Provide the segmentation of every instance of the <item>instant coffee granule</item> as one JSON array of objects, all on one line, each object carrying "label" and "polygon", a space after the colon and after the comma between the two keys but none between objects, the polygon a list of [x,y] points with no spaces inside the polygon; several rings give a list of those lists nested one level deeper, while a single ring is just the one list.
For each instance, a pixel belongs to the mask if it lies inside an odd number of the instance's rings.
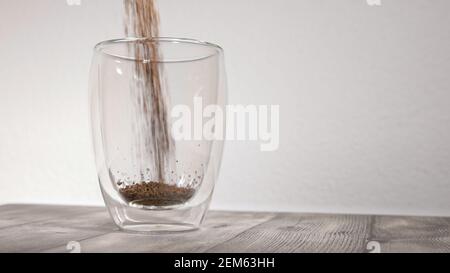
[{"label": "instant coffee granule", "polygon": [[131,203],[139,205],[150,206],[170,206],[179,204],[187,202],[195,193],[194,189],[185,187],[177,187],[177,186],[159,182],[143,182],[135,184],[126,186],[120,189],[120,192],[125,200]]}]

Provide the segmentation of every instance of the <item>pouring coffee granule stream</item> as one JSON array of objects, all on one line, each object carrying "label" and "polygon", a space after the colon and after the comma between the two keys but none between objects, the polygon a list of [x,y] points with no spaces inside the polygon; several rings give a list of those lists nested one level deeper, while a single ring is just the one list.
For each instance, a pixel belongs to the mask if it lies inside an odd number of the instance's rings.
[{"label": "pouring coffee granule stream", "polygon": [[136,181],[132,184],[117,183],[122,197],[129,203],[152,206],[169,206],[187,202],[194,194],[194,189],[176,186],[174,182],[169,179],[169,171],[173,172],[175,156],[175,146],[169,132],[168,96],[165,91],[163,84],[163,72],[159,62],[162,56],[157,42],[151,39],[159,36],[159,14],[154,0],[124,0],[125,16],[125,35],[145,38],[129,49],[133,53],[136,60],[143,60],[137,62],[134,69],[137,77],[141,79],[141,84],[134,89],[134,106],[136,110],[136,117],[137,125],[135,131],[136,139],[134,144],[141,155],[140,163],[141,168],[146,168],[148,164],[152,164],[151,168],[153,171],[152,182]]}]

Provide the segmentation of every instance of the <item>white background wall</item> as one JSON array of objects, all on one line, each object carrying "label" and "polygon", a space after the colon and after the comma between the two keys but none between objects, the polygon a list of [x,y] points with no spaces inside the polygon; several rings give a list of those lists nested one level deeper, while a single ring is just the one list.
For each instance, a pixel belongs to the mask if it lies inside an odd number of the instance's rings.
[{"label": "white background wall", "polygon": [[[212,207],[222,209],[368,213],[450,215],[450,1],[411,0],[383,1],[381,7],[369,7],[364,0],[182,0],[160,0],[164,35],[196,38],[216,42],[225,48],[229,82],[230,104],[279,104],[281,109],[280,148],[277,152],[260,153],[258,143],[230,142],[226,145],[222,171]],[[93,45],[98,41],[122,36],[121,19],[121,0],[82,0],[82,6],[68,6],[65,0],[0,0],[0,203],[23,202],[86,204],[102,204],[90,147],[87,100],[88,72]]]}]

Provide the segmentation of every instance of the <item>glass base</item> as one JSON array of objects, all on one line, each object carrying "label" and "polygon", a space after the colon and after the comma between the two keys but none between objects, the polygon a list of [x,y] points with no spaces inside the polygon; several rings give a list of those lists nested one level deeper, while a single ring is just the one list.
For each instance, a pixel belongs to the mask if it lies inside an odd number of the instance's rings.
[{"label": "glass base", "polygon": [[102,191],[107,208],[113,220],[120,230],[137,233],[160,233],[183,232],[197,230],[203,221],[210,203],[211,196],[202,203],[196,205],[187,203],[186,204],[169,207],[162,207],[136,206],[120,202],[110,197]]},{"label": "glass base", "polygon": [[125,225],[118,227],[123,231],[133,233],[155,233],[159,234],[164,233],[172,233],[185,232],[194,231],[199,229],[199,227],[193,225],[185,224],[156,224],[152,223],[146,224],[147,223],[143,223],[141,224],[129,225]]}]

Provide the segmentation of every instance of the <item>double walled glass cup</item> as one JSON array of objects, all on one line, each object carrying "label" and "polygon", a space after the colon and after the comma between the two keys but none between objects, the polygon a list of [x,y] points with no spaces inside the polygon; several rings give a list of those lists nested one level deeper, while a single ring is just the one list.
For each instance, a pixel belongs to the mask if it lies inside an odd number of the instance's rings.
[{"label": "double walled glass cup", "polygon": [[[194,136],[195,122],[203,124],[206,120],[198,120],[198,113],[203,113],[204,108],[211,105],[224,108],[226,101],[226,82],[222,49],[217,45],[189,39],[169,38],[127,38],[102,42],[95,47],[90,76],[90,108],[92,133],[98,178],[105,203],[112,218],[118,227],[124,230],[141,232],[178,231],[197,229],[200,225],[210,204],[222,157],[223,143],[222,139]],[[180,124],[181,113],[188,116],[182,117],[185,123],[177,128],[183,131],[182,137],[174,137],[176,123]],[[158,48],[158,54],[148,56],[136,53]],[[160,90],[151,90],[156,80]],[[152,79],[153,85],[147,85],[148,79]],[[174,113],[175,108],[185,110]]]}]

